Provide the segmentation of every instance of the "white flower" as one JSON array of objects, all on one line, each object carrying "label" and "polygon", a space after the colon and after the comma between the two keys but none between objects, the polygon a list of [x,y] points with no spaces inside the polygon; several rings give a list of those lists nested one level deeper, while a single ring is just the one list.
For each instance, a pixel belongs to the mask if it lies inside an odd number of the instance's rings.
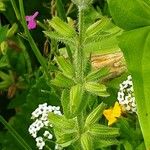
[{"label": "white flower", "polygon": [[120,88],[118,93],[118,97],[117,98],[120,104],[120,105],[124,106],[123,107],[126,111],[131,113],[136,112],[136,106],[134,94],[132,79],[131,75],[129,76],[128,76],[127,80],[122,82],[119,86]]},{"label": "white flower", "polygon": [[62,115],[61,110],[60,112],[60,108],[59,106],[55,106],[47,105],[47,103],[43,103],[45,104],[40,104],[39,103],[38,108],[37,108],[32,112],[32,116],[31,119],[37,119],[30,125],[28,130],[32,137],[35,138],[36,138],[36,145],[39,149],[43,149],[43,148],[45,145],[45,143],[43,139],[49,139],[50,141],[53,137],[53,136],[49,131],[45,131],[43,134],[43,138],[41,136],[39,137],[36,136],[38,135],[40,130],[48,127],[53,127],[49,120],[48,115],[51,112],[58,115]]},{"label": "white flower", "polygon": [[45,131],[43,135],[45,137],[49,139],[52,139],[53,137],[53,136],[49,131]]},{"label": "white flower", "polygon": [[36,140],[36,146],[41,150],[42,150],[45,145],[45,143],[42,137],[37,137]]}]

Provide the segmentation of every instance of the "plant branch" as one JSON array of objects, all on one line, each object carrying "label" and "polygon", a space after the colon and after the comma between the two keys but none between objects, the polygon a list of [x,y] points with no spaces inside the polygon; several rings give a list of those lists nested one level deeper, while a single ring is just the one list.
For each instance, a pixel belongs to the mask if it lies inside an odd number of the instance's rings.
[{"label": "plant branch", "polygon": [[46,61],[42,55],[41,54],[32,37],[28,29],[27,24],[25,20],[25,16],[24,9],[23,0],[19,0],[19,5],[21,14],[22,22],[23,27],[28,38],[28,40],[33,51],[37,59],[43,68],[47,76],[48,77],[49,77],[48,70],[47,66]]}]

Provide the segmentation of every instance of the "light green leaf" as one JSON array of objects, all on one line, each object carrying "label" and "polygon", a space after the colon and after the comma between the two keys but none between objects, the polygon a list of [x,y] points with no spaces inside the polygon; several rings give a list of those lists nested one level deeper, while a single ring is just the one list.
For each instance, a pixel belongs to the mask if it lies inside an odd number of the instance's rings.
[{"label": "light green leaf", "polygon": [[88,37],[93,36],[103,29],[104,27],[110,23],[110,19],[106,17],[103,17],[102,19],[94,23],[89,27],[87,28],[86,32],[85,32]]},{"label": "light green leaf", "polygon": [[112,16],[117,25],[124,29],[128,30],[138,28],[138,27],[149,26],[150,24],[150,2],[147,0],[113,0],[108,0],[109,8]]},{"label": "light green leaf", "polygon": [[59,87],[69,88],[70,87],[74,85],[74,81],[71,79],[67,77],[61,73],[58,73],[55,78],[55,79],[51,81],[51,83]]},{"label": "light green leaf", "polygon": [[92,93],[93,94],[104,97],[110,96],[109,95],[106,91],[106,86],[102,84],[94,82],[89,82],[85,83],[85,88],[87,91]]},{"label": "light green leaf", "polygon": [[54,31],[44,31],[44,34],[50,38],[50,39],[54,39],[58,41],[58,42],[62,42],[66,44],[73,45],[75,45],[75,43],[74,39],[63,35],[61,35]]},{"label": "light green leaf", "polygon": [[76,85],[72,87],[71,86],[70,95],[70,105],[69,103],[70,108],[70,112],[73,114],[75,114],[79,111],[80,105],[81,104],[84,92],[83,88],[81,84],[78,84]]},{"label": "light green leaf", "polygon": [[89,127],[89,125],[95,124],[101,117],[103,113],[103,111],[106,107],[106,104],[102,103],[96,107],[88,116],[85,121],[85,127]]},{"label": "light green leaf", "polygon": [[61,103],[63,108],[63,112],[66,118],[71,118],[71,115],[69,105],[68,105],[70,101],[70,91],[66,89],[64,89],[61,96]]},{"label": "light green leaf", "polygon": [[92,139],[88,133],[83,133],[81,136],[81,143],[83,150],[92,150],[93,148],[93,146]]},{"label": "light green leaf", "polygon": [[129,71],[131,74],[133,78],[134,92],[136,100],[137,110],[142,132],[145,139],[145,143],[147,148],[149,148],[150,146],[150,116],[150,108],[149,110],[150,102],[149,98],[150,96],[150,62],[149,64],[150,56],[150,49],[149,51],[150,45],[150,26],[146,27],[145,27],[126,32],[119,38],[120,40],[120,44],[119,44],[124,54],[127,64]]},{"label": "light green leaf", "polygon": [[95,70],[88,74],[85,79],[87,81],[94,81],[99,80],[103,77],[107,75],[108,75],[109,71],[109,69],[107,68],[100,68],[102,69]]},{"label": "light green leaf", "polygon": [[65,75],[69,77],[73,77],[74,75],[74,70],[72,65],[71,62],[62,56],[58,56],[56,59],[60,69],[63,71],[64,75]]},{"label": "light green leaf", "polygon": [[102,54],[107,53],[120,51],[119,47],[118,46],[118,42],[116,38],[116,35],[115,35],[108,37],[104,37],[95,42],[94,41],[92,42],[86,42],[84,46],[84,51],[87,53],[93,53],[91,54],[96,53]]},{"label": "light green leaf", "polygon": [[55,30],[56,31],[61,35],[65,37],[71,37],[69,38],[76,36],[76,32],[75,31],[70,25],[63,21],[58,17],[52,17],[54,18],[50,21],[49,22],[49,23]]},{"label": "light green leaf", "polygon": [[101,139],[106,140],[104,139],[114,138],[118,136],[119,136],[119,129],[117,128],[108,127],[103,125],[97,124],[93,124],[95,125],[90,126],[88,132],[92,135],[90,136],[95,136]]}]

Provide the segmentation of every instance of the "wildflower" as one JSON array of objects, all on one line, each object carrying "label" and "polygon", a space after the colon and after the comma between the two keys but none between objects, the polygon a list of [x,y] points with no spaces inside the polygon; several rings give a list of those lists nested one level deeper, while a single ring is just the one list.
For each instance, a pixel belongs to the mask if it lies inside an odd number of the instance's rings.
[{"label": "wildflower", "polygon": [[35,18],[38,16],[39,12],[37,10],[33,15],[29,16],[26,16],[25,18],[28,23],[28,29],[30,30],[35,29],[37,24]]},{"label": "wildflower", "polygon": [[47,129],[47,127],[51,127],[51,128],[53,127],[48,118],[48,114],[51,112],[53,112],[53,113],[58,115],[62,115],[60,109],[60,107],[58,106],[53,106],[49,105],[46,103],[43,104],[39,104],[37,108],[32,112],[32,116],[31,119],[36,121],[34,121],[31,125],[30,125],[28,130],[30,134],[34,139],[35,137],[36,142],[36,146],[40,149],[44,149],[43,148],[45,144],[44,140],[42,139],[47,139],[51,140],[53,137],[53,136],[49,131],[45,130],[45,132],[43,134],[43,138],[42,136],[38,137],[36,136],[38,136],[38,132],[42,129]]},{"label": "wildflower", "polygon": [[121,107],[118,102],[115,102],[115,104],[113,108],[111,108],[104,110],[103,115],[104,113],[104,115],[108,121],[108,125],[111,125],[117,121],[117,117],[118,119],[121,115],[121,111],[122,113],[121,108]]},{"label": "wildflower", "polygon": [[134,94],[132,79],[131,75],[126,78],[128,79],[124,81],[120,84],[120,88],[118,94],[118,98],[117,98],[119,102],[119,103],[123,108],[126,112],[132,113],[136,112],[136,106]]},{"label": "wildflower", "polygon": [[49,139],[52,139],[53,137],[53,136],[49,131],[45,131],[43,135],[45,135],[43,136]]},{"label": "wildflower", "polygon": [[42,150],[45,145],[45,143],[42,137],[37,137],[36,140],[36,146],[40,149],[38,150]]}]

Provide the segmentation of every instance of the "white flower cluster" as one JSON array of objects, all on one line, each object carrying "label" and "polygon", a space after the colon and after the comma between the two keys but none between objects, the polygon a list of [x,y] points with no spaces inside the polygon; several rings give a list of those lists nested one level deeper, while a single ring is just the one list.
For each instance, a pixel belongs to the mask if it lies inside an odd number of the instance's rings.
[{"label": "white flower cluster", "polygon": [[123,81],[120,85],[120,88],[118,94],[118,100],[120,104],[121,105],[122,105],[125,110],[126,111],[130,113],[136,112],[137,110],[136,111],[136,106],[134,94],[132,79],[131,75],[129,75],[127,79],[128,80]]},{"label": "white flower cluster", "polygon": [[55,106],[47,105],[47,103],[43,103],[45,104],[39,104],[38,108],[33,112],[32,113],[32,117],[30,118],[36,120],[30,125],[28,130],[32,137],[35,138],[36,142],[36,147],[37,145],[38,149],[42,150],[45,145],[45,140],[50,140],[54,137],[53,136],[48,130],[45,130],[44,134],[43,132],[43,137],[41,136],[37,136],[38,132],[42,129],[48,129],[48,127],[52,127],[52,125],[49,121],[48,119],[48,115],[50,112],[54,112],[53,113],[58,115],[62,115],[60,109],[60,107],[59,106]]}]

